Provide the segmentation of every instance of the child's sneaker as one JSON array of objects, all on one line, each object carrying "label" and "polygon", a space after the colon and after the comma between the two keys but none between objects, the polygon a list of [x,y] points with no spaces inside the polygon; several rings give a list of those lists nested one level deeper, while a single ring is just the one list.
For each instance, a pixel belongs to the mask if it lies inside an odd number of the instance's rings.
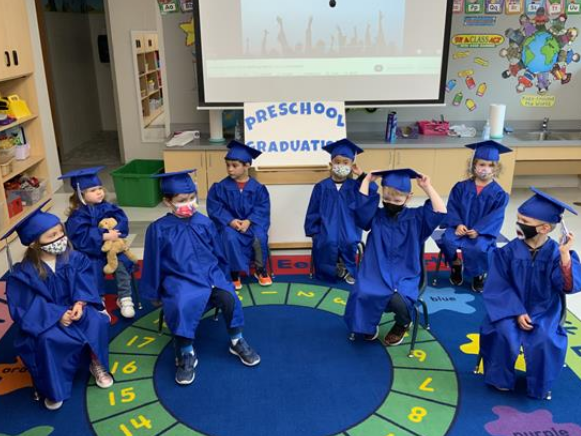
[{"label": "child's sneaker", "polygon": [[260,356],[251,348],[244,338],[237,339],[236,345],[231,345],[229,349],[230,353],[238,356],[243,364],[247,366],[255,366],[259,364],[261,360]]},{"label": "child's sneaker", "polygon": [[175,378],[176,383],[182,385],[188,385],[194,382],[195,376],[195,368],[197,365],[198,361],[194,353],[188,353],[182,354],[180,358],[176,362],[177,366]]},{"label": "child's sneaker", "polygon": [[111,375],[107,371],[104,366],[97,361],[96,360],[92,360],[89,368],[91,373],[95,379],[96,385],[101,388],[105,389],[110,387],[113,385],[114,381]]},{"label": "child's sneaker", "polygon": [[47,398],[44,399],[44,404],[47,409],[53,411],[55,411],[61,408],[63,404],[63,401],[54,401],[50,400]]},{"label": "child's sneaker", "polygon": [[384,341],[387,346],[396,346],[402,343],[406,332],[407,332],[409,326],[402,326],[396,323],[395,323],[389,332],[385,335]]},{"label": "child's sneaker", "polygon": [[135,315],[134,303],[133,302],[132,297],[125,297],[117,299],[117,304],[120,309],[121,314],[124,318],[128,318],[129,319],[134,317]]},{"label": "child's sneaker", "polygon": [[463,264],[459,264],[459,265],[452,264],[451,268],[450,277],[450,283],[455,286],[459,286],[462,285],[463,281]]},{"label": "child's sneaker", "polygon": [[343,278],[346,283],[350,285],[354,285],[356,282],[355,278],[351,276],[349,272],[346,272]]},{"label": "child's sneaker", "polygon": [[269,286],[271,286],[273,282],[271,278],[268,274],[265,269],[262,269],[257,271],[254,275],[255,277],[258,281],[259,285],[264,287]]},{"label": "child's sneaker", "polygon": [[364,339],[368,341],[373,341],[377,339],[379,335],[379,326],[376,326],[376,329],[374,334],[370,334],[364,335]]},{"label": "child's sneaker", "polygon": [[242,289],[242,285],[239,273],[237,272],[233,272],[231,273],[231,277],[232,283],[233,283],[236,290],[240,290]]},{"label": "child's sneaker", "polygon": [[482,293],[484,288],[485,280],[486,276],[483,274],[484,275],[475,276],[473,279],[472,286],[472,290],[477,293]]}]

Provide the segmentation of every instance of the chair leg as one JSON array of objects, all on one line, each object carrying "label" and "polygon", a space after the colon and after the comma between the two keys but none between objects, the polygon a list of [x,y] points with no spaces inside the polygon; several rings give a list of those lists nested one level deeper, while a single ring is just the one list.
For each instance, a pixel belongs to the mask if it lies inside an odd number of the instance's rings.
[{"label": "chair leg", "polygon": [[134,298],[137,305],[137,307],[140,311],[143,308],[142,305],[138,287],[134,274],[131,274],[131,285],[133,293]]},{"label": "chair leg", "polygon": [[482,360],[482,356],[479,354],[478,353],[476,365],[473,371],[474,374],[479,374],[480,364],[481,366]]},{"label": "chair leg", "polygon": [[213,319],[216,323],[219,319],[219,308],[217,307],[216,306],[213,318]]},{"label": "chair leg", "polygon": [[437,286],[438,278],[442,260],[443,254],[441,250],[440,250],[438,254],[436,262],[436,266],[434,274],[434,277],[432,282],[432,286]]},{"label": "chair leg", "polygon": [[158,334],[160,335],[162,334],[164,319],[164,313],[163,309],[161,309],[159,314],[158,323]]},{"label": "chair leg", "polygon": [[429,317],[428,308],[426,303],[421,297],[419,300],[420,304],[421,302],[424,318],[424,327],[426,330],[430,330]]},{"label": "chair leg", "polygon": [[353,333],[350,333],[349,337],[348,337],[350,341],[355,341],[356,337],[355,338],[355,333],[351,332]]},{"label": "chair leg", "polygon": [[410,344],[410,349],[408,355],[409,358],[414,357],[415,345],[417,338],[418,329],[419,325],[419,315],[420,317],[419,311],[418,304],[414,305],[414,318],[411,343]]}]

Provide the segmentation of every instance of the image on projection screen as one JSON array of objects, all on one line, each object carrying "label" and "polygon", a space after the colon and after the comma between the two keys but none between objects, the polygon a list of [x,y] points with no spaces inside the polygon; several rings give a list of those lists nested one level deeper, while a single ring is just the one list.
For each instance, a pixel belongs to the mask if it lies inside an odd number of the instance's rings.
[{"label": "image on projection screen", "polygon": [[345,101],[353,104],[371,102],[398,103],[437,103],[442,102],[449,28],[449,0],[336,0],[336,6],[331,8],[327,0],[198,0],[197,11],[199,36],[197,40],[198,70],[201,74],[201,105],[240,104],[245,102],[309,100]]}]

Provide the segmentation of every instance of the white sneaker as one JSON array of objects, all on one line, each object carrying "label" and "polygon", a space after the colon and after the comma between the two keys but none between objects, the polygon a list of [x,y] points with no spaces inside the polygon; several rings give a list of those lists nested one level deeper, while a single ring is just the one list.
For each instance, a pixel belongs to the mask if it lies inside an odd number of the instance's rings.
[{"label": "white sneaker", "polygon": [[135,314],[134,304],[131,297],[124,297],[117,300],[117,304],[120,309],[121,315],[125,318],[132,318],[136,315]]},{"label": "white sneaker", "polygon": [[113,385],[114,381],[112,377],[101,364],[97,360],[92,360],[90,366],[90,372],[93,376],[98,387],[105,389],[110,387]]},{"label": "white sneaker", "polygon": [[343,278],[346,283],[350,285],[354,285],[356,282],[355,278],[349,274],[347,271],[343,277]]},{"label": "white sneaker", "polygon": [[63,401],[54,401],[50,400],[47,398],[44,399],[44,404],[47,409],[53,411],[57,410],[61,408],[63,404]]}]

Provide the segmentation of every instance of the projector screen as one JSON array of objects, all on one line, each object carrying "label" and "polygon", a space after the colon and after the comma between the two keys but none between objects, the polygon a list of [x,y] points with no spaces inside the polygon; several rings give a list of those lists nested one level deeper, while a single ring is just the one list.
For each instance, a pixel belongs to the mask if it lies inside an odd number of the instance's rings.
[{"label": "projector screen", "polygon": [[349,105],[443,104],[450,29],[452,0],[336,0],[336,6],[331,8],[328,0],[199,0],[195,3],[196,50],[200,99],[200,107],[241,107],[244,102],[315,100],[344,101]]}]

